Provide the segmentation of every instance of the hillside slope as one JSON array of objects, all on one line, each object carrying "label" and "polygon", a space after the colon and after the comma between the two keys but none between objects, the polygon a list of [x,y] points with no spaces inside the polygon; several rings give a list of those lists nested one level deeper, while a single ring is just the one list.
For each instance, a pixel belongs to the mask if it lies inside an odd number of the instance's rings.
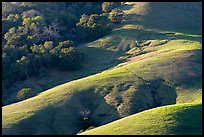
[{"label": "hillside slope", "polygon": [[[152,52],[156,52],[154,56],[148,56],[151,52],[139,56],[146,56],[144,59],[132,62],[101,73],[64,84],[43,92],[37,96],[18,103],[9,105],[2,108],[3,116],[3,134],[73,134],[83,128],[83,122],[82,117],[79,113],[81,109],[90,109],[90,123],[95,126],[99,126],[117,119],[123,117],[148,109],[164,105],[189,102],[197,102],[202,100],[201,63],[201,44],[183,41],[172,41],[162,46],[151,48],[157,50]],[[179,44],[176,47],[175,42]],[[177,67],[174,66],[179,66],[179,72]],[[195,65],[195,68],[190,67]]]},{"label": "hillside slope", "polygon": [[[202,105],[200,104],[183,104],[181,105],[173,105],[155,108],[153,109],[144,111],[127,117],[113,122],[103,126],[90,130],[80,134],[78,135],[201,135],[202,131]],[[197,117],[193,117],[192,115],[196,116]]]},{"label": "hillside slope", "polygon": [[[49,78],[42,79],[39,83],[49,88],[67,81],[71,81],[47,90],[32,98],[13,104],[2,107],[2,134],[77,134],[80,130],[84,130],[91,126],[100,126],[121,118],[149,109],[161,106],[179,103],[196,103],[202,101],[202,49],[201,36],[197,31],[196,34],[190,33],[185,33],[181,31],[176,31],[169,26],[170,32],[162,30],[154,29],[153,25],[147,27],[138,22],[136,18],[137,14],[146,15],[151,8],[151,3],[128,3],[122,8],[127,14],[122,24],[119,26],[109,35],[87,44],[79,47],[81,51],[83,51],[87,57],[84,63],[84,70],[71,73],[59,73],[51,75]],[[88,121],[84,121],[83,117],[80,112],[85,109],[89,110]]]},{"label": "hillside slope", "polygon": [[199,32],[201,33],[202,20],[201,15],[202,17],[202,6],[201,2],[191,2],[193,3],[185,2],[180,3],[172,2],[127,2],[126,9],[125,11],[129,16],[131,20],[127,21],[132,22],[138,21],[136,23],[144,26],[149,28],[153,28],[162,30],[177,31],[192,33],[193,30],[195,32],[193,33]]},{"label": "hillside slope", "polygon": [[[126,57],[132,56],[133,53],[140,51],[140,48],[134,49],[138,46],[144,43],[149,40],[162,40],[183,39],[197,41],[202,41],[201,32],[202,28],[201,7],[201,3],[197,2],[193,3],[182,3],[142,2],[125,2],[120,8],[125,11],[126,15],[121,25],[116,25],[116,27],[111,34],[93,42],[83,45],[79,46],[81,52],[83,52],[85,56],[85,60],[83,64],[83,69],[72,72],[67,71],[65,72],[55,70],[57,69],[52,69],[48,71],[48,76],[41,78],[33,78],[38,84],[38,86],[29,80],[15,86],[11,87],[9,92],[14,94],[6,96],[7,95],[3,94],[3,99],[6,104],[10,104],[10,102],[15,102],[17,93],[22,87],[21,85],[30,87],[38,92],[42,92],[42,91],[70,81],[82,78],[90,75],[95,74],[107,69],[111,68],[120,63],[125,61],[123,56],[126,55]],[[129,52],[127,51],[133,49],[133,52]]]}]

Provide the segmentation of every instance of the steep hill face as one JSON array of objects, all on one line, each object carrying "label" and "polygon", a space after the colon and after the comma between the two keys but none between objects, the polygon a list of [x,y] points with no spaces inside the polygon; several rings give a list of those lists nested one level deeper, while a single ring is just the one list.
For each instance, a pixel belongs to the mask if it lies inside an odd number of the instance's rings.
[{"label": "steep hill face", "polygon": [[[111,34],[95,41],[79,47],[87,56],[84,70],[75,72],[67,75],[63,73],[61,76],[54,75],[49,78],[50,81],[44,82],[44,85],[52,83],[53,77],[60,83],[68,77],[71,81],[45,91],[35,97],[13,104],[2,107],[3,121],[2,126],[3,134],[77,134],[80,130],[84,130],[92,126],[100,126],[116,120],[145,110],[167,105],[179,103],[202,102],[202,51],[201,34],[183,33],[183,31],[175,31],[173,27],[168,26],[167,29],[172,30],[170,33],[163,30],[155,30],[152,24],[148,27],[139,22],[140,17],[147,17],[152,18],[151,14],[156,13],[157,6],[164,10],[166,8],[158,3],[139,3],[127,3],[122,8],[127,14],[122,24],[113,30]],[[159,17],[151,22],[156,24],[158,18],[165,15],[153,15]],[[167,129],[162,128],[157,134],[162,133]],[[172,133],[168,132],[164,134],[177,134],[178,132]],[[166,9],[171,13],[172,8]],[[171,16],[174,20],[178,17]],[[108,70],[102,71],[102,70],[114,67]],[[138,134],[135,131],[129,133]],[[153,134],[151,131],[145,134]],[[121,60],[125,62],[119,64]],[[90,75],[97,72],[99,74]],[[88,111],[86,116],[83,114]],[[177,113],[176,109],[173,113]],[[142,20],[147,23],[148,21]],[[72,80],[79,78],[78,80]],[[175,122],[173,119],[171,122]],[[86,78],[81,78],[83,76]]]}]

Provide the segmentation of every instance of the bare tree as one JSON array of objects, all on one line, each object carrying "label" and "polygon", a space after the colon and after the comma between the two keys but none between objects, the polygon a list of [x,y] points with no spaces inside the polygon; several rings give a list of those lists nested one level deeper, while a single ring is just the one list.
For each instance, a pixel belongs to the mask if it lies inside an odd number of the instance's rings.
[{"label": "bare tree", "polygon": [[54,23],[50,25],[46,28],[45,29],[41,34],[40,36],[39,34],[39,36],[42,41],[47,40],[51,40],[55,38],[59,38],[60,36],[59,32],[60,34],[60,30],[57,24],[55,23]]},{"label": "bare tree", "polygon": [[34,10],[28,10],[30,11],[26,11],[22,13],[22,16],[26,18],[33,18],[37,16],[43,16],[41,12]]}]

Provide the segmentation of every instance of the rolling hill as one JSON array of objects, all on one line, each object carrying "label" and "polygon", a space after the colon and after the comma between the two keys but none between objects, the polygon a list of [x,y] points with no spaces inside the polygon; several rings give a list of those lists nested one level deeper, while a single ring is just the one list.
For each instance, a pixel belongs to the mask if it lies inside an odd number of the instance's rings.
[{"label": "rolling hill", "polygon": [[[198,123],[197,127],[188,127],[189,123],[184,122],[185,118],[188,118],[195,113],[199,116],[201,115],[201,107],[202,97],[202,54],[201,29],[196,30],[186,27],[179,29],[170,23],[166,26],[169,30],[163,30],[161,25],[159,29],[153,24],[149,24],[150,15],[157,13],[157,5],[163,5],[158,3],[127,3],[121,8],[126,12],[126,16],[122,24],[116,27],[110,35],[101,38],[88,44],[82,45],[79,48],[87,57],[84,63],[84,69],[68,74],[64,73],[60,74],[52,74],[49,78],[44,78],[39,82],[47,88],[51,88],[36,96],[23,101],[2,107],[2,134],[45,134],[49,135],[56,134],[76,134],[81,130],[85,130],[91,126],[100,127],[83,133],[85,134],[101,134],[102,131],[105,134],[189,134],[201,134],[200,127],[201,123]],[[164,16],[174,18],[174,21],[177,17],[166,14],[171,14],[172,8],[176,8],[174,3],[171,8],[167,8],[160,6],[162,11],[165,11],[163,15],[151,16],[153,23],[158,24],[158,20],[165,22]],[[140,128],[137,124],[133,123],[132,120],[142,122],[145,120],[139,120],[141,117],[148,120],[151,114],[160,114],[163,121],[159,119],[154,119]],[[182,11],[190,6],[187,4],[177,4],[177,10]],[[89,110],[88,120],[84,120],[80,110]],[[193,129],[190,131],[179,131],[176,129],[184,123],[186,128]],[[117,132],[113,130],[120,123],[130,122],[122,127]],[[160,122],[160,128],[148,128],[153,124]],[[129,126],[134,126],[137,130],[133,131],[125,130]],[[194,21],[195,27],[200,28],[199,22]],[[164,117],[166,114],[166,108],[168,108],[169,117]],[[195,123],[189,124],[196,124],[200,117],[193,119]],[[183,18],[187,18],[188,14],[182,13]],[[172,123],[172,125],[165,125],[165,121]],[[200,15],[199,9],[193,13]],[[182,104],[184,103],[196,103],[191,105]],[[60,85],[63,81],[68,83]],[[142,22],[138,22],[141,16]],[[149,130],[143,132],[147,127]],[[199,3],[194,5],[200,6]],[[163,107],[170,104],[171,106]],[[120,121],[112,122],[119,119]],[[108,123],[109,125],[101,126]],[[179,20],[178,24],[182,24]],[[174,118],[178,115],[178,119]]]},{"label": "rolling hill", "polygon": [[[200,104],[182,104],[177,105],[172,105],[161,107],[156,108],[149,110],[144,111],[127,117],[113,122],[103,126],[90,130],[80,134],[78,135],[201,135],[202,131],[202,105]],[[196,115],[196,117],[192,117],[192,115]]]}]

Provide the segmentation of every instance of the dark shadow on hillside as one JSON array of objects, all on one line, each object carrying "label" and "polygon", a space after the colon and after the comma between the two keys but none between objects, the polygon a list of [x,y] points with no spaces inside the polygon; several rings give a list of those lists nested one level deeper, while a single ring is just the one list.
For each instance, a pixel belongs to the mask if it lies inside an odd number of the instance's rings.
[{"label": "dark shadow on hillside", "polygon": [[183,111],[179,111],[174,113],[173,115],[173,119],[176,121],[176,125],[169,128],[170,134],[183,135],[202,135],[202,104],[190,107],[186,108],[188,109],[183,109]]},{"label": "dark shadow on hillside", "polygon": [[[178,59],[172,63],[174,67],[175,65],[177,69],[177,70],[174,75],[170,78],[171,83],[172,83],[176,86],[191,90],[191,89],[195,90],[196,89],[202,89],[202,51],[201,49],[199,50],[187,51],[183,52],[184,58]],[[186,56],[187,55],[189,56]]]},{"label": "dark shadow on hillside", "polygon": [[89,65],[88,68],[91,69],[94,74],[97,73],[99,72],[97,71],[102,71],[113,67],[118,64],[122,62],[117,58],[124,54],[125,53],[121,53],[114,51],[107,50],[102,48],[88,47],[87,47],[89,52],[95,53],[93,54],[89,54],[88,56],[88,52],[86,53],[85,58],[90,62],[86,62],[85,60],[84,66],[88,64]]},{"label": "dark shadow on hillside", "polygon": [[177,96],[176,91],[174,87],[166,83],[165,82],[162,78],[156,78],[156,79],[146,82],[138,87],[137,91],[135,92],[132,98],[132,101],[131,114],[133,114],[149,109],[157,107],[162,106],[173,104],[175,104]]},{"label": "dark shadow on hillside", "polygon": [[138,25],[139,23],[141,26],[144,19],[145,16],[144,15],[136,14],[129,14],[127,15],[126,15],[122,22],[122,24],[133,24]]},{"label": "dark shadow on hillside", "polygon": [[117,58],[124,54],[125,53],[120,53],[108,50],[101,48],[89,47],[85,47],[80,51],[84,53],[84,57],[85,59],[80,70],[78,70],[68,73],[64,74],[62,78],[60,73],[58,78],[58,76],[55,78],[54,79],[46,78],[40,81],[49,81],[49,83],[41,84],[47,89],[54,87],[61,84],[88,76],[99,73],[103,71],[111,68],[121,63],[122,61]]},{"label": "dark shadow on hillside", "polygon": [[[51,78],[52,76],[48,77],[50,76],[44,78],[37,82],[41,84],[41,87],[43,87],[43,91],[41,88],[40,90],[33,87],[31,88],[33,89],[40,93],[41,92],[59,85],[62,84],[88,76],[99,73],[103,71],[111,68],[116,66],[122,62],[122,60],[118,60],[118,56],[119,57],[126,53],[121,53],[108,50],[101,48],[90,47],[86,47],[87,52],[86,52],[82,50],[81,52],[83,52],[85,57],[85,60],[81,69],[74,71],[70,71],[70,73],[66,73],[63,77],[59,77]],[[5,95],[3,96],[7,97],[5,102],[3,102],[7,105],[8,104],[19,102],[14,98],[10,98]],[[12,87],[11,89],[8,89],[8,91],[17,93],[20,90],[18,89],[22,89],[21,85],[19,84],[20,85],[16,85],[16,87]],[[44,81],[46,81],[45,83],[44,85]],[[39,82],[42,81],[43,83]]]},{"label": "dark shadow on hillside", "polygon": [[[100,126],[105,120],[105,123],[113,121],[119,118],[119,116],[116,109],[111,107],[106,103],[105,99],[98,94],[99,93],[94,93],[94,89],[90,89],[90,91],[82,91],[75,93],[74,94],[69,101],[59,101],[59,103],[55,106],[48,106],[40,110],[33,115],[26,119],[25,119],[14,125],[9,129],[3,129],[3,134],[24,135],[72,135],[76,134],[81,130],[85,130],[91,126],[95,126],[93,127]],[[84,116],[81,112],[82,110],[86,110],[90,111],[90,115]],[[95,111],[99,105],[100,104],[104,108],[99,111],[95,112]],[[107,109],[108,111],[107,115],[103,115],[107,113]],[[106,110],[104,114],[103,110]]]}]

